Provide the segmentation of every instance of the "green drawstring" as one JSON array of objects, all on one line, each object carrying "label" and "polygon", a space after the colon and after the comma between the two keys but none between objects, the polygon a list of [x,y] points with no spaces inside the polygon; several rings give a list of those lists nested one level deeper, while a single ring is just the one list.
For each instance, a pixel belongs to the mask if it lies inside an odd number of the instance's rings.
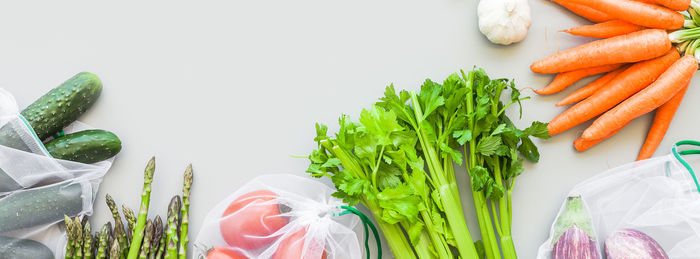
[{"label": "green drawstring", "polygon": [[700,192],[700,185],[692,167],[680,156],[683,155],[696,154],[700,154],[700,150],[695,149],[678,151],[677,147],[681,145],[690,145],[700,147],[700,142],[697,141],[687,140],[676,142],[672,148],[672,153],[676,158],[689,172],[692,177],[697,188],[698,192]]},{"label": "green drawstring", "polygon": [[32,135],[36,140],[39,144],[40,143],[42,144],[40,145],[42,149],[48,157],[52,157],[51,155],[45,147],[42,142],[42,141],[38,136],[32,127],[26,119],[20,113],[19,117],[21,120],[29,130],[32,134]]},{"label": "green drawstring", "polygon": [[371,220],[364,214],[355,208],[348,206],[341,206],[339,207],[346,210],[342,212],[336,216],[341,216],[352,213],[356,215],[360,218],[363,223],[364,230],[365,234],[365,247],[366,251],[367,259],[370,259],[369,236],[368,225],[372,232],[377,245],[377,258],[380,259],[382,258],[382,251],[380,238],[377,230],[375,226]]},{"label": "green drawstring", "polygon": [[56,138],[62,137],[66,135],[65,134],[63,130],[60,131],[56,133],[55,133],[53,137]]}]

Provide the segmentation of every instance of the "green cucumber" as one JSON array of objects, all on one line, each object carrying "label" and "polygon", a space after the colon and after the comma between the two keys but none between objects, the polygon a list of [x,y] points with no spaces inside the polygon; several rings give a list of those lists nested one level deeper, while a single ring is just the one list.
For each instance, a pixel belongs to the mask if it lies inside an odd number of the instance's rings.
[{"label": "green cucumber", "polygon": [[121,141],[116,135],[108,131],[102,130],[85,130],[60,137],[45,143],[46,150],[55,158],[90,164],[108,159],[118,154],[121,149]]},{"label": "green cucumber", "polygon": [[0,170],[0,193],[3,193],[21,189],[22,187],[14,179],[7,175],[8,174],[1,169]]},{"label": "green cucumber", "polygon": [[94,74],[87,72],[81,72],[66,81],[59,86],[51,90],[26,108],[21,113],[32,127],[40,140],[44,140],[61,130],[73,122],[96,102],[102,90],[102,84],[99,78]]},{"label": "green cucumber", "polygon": [[81,183],[74,183],[71,182],[21,191],[10,195],[0,199],[0,233],[57,222],[63,220],[65,215],[71,217],[75,216],[83,210],[83,188]]},{"label": "green cucumber", "polygon": [[28,258],[37,259],[50,259],[54,258],[53,252],[49,248],[43,244],[34,240],[13,238],[9,237],[0,236],[0,257],[4,259],[24,259]]},{"label": "green cucumber", "polygon": [[[96,75],[88,72],[81,72],[66,81],[59,86],[53,89],[38,99],[21,112],[27,123],[34,131],[39,140],[43,141],[54,134],[59,132],[74,121],[96,102],[102,90],[102,83]],[[15,129],[9,123],[0,129],[0,144],[9,147],[25,151],[32,151],[24,142],[29,141],[32,136],[19,136],[18,130],[20,134],[26,132],[26,129]]]}]

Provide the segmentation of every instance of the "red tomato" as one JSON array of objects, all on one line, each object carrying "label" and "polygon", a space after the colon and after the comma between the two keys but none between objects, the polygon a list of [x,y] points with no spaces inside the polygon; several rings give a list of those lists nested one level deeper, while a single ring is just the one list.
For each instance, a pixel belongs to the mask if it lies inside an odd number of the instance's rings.
[{"label": "red tomato", "polygon": [[237,250],[233,250],[229,248],[223,247],[218,247],[211,249],[207,254],[206,259],[248,259],[248,257],[247,257]]},{"label": "red tomato", "polygon": [[[307,232],[306,229],[302,229],[287,237],[281,241],[277,250],[273,255],[271,259],[301,259],[304,252],[304,246],[306,241],[305,237]],[[307,249],[317,249],[320,245],[317,240],[313,240],[314,243],[307,245]],[[312,251],[310,255],[308,250],[304,259],[316,259],[312,258],[313,254]],[[322,259],[326,259],[327,255],[324,250],[320,258]]]},{"label": "red tomato", "polygon": [[288,219],[280,215],[280,211],[279,204],[270,201],[277,199],[278,195],[270,191],[264,190],[260,190],[251,192],[241,196],[235,200],[228,206],[223,215],[224,219],[220,223],[220,230],[225,241],[231,246],[240,248],[246,250],[254,250],[267,245],[274,241],[276,237],[269,237],[288,223]]}]

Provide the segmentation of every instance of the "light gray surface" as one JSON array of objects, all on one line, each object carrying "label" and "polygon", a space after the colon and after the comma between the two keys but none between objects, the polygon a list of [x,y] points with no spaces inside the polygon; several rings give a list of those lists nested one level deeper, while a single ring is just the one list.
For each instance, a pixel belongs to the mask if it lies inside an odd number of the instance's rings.
[{"label": "light gray surface", "polygon": [[[0,86],[14,93],[21,105],[25,105],[79,71],[90,71],[99,75],[105,85],[102,97],[95,107],[80,120],[97,127],[112,130],[123,139],[124,149],[101,186],[92,223],[103,223],[109,218],[103,195],[109,193],[119,202],[137,208],[139,203],[143,168],[150,156],[157,155],[157,168],[151,207],[164,214],[170,196],[180,192],[182,172],[190,161],[196,170],[191,209],[191,240],[195,237],[205,215],[218,201],[255,176],[266,173],[291,172],[302,174],[308,162],[289,156],[306,154],[313,148],[314,122],[333,124],[342,112],[355,116],[383,93],[384,86],[392,82],[399,88],[414,89],[427,77],[440,80],[461,68],[468,69],[475,65],[484,67],[491,76],[515,78],[519,87],[541,88],[552,79],[550,75],[534,75],[529,70],[530,63],[558,50],[571,47],[586,41],[557,31],[586,22],[547,0],[530,1],[534,21],[524,42],[506,47],[491,45],[478,31],[476,13],[477,0],[383,1],[278,0],[274,1],[193,1],[187,4],[175,1],[114,3],[92,1],[0,4]],[[520,258],[533,258],[539,244],[545,240],[550,225],[567,190],[576,183],[598,172],[634,160],[652,117],[647,115],[635,121],[614,138],[584,153],[574,152],[572,143],[585,127],[577,127],[540,144],[542,159],[538,165],[528,164],[525,173],[518,178],[514,193],[513,235]],[[678,139],[700,139],[694,100],[700,97],[700,92],[692,86],[659,151],[664,152]],[[526,102],[523,119],[515,123],[523,126],[533,120],[547,121],[563,110],[553,105],[572,90],[554,96],[538,97]],[[464,192],[463,197],[472,232],[477,231],[469,195]]]}]

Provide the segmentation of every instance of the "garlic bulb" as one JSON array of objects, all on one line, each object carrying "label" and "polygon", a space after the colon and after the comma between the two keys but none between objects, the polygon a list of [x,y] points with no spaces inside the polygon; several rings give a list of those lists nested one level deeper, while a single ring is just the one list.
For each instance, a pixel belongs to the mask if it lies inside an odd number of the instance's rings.
[{"label": "garlic bulb", "polygon": [[478,5],[477,15],[478,14],[479,29],[491,42],[504,45],[508,45],[512,43],[521,41],[527,34],[531,21],[530,8],[526,0],[481,0]]}]

